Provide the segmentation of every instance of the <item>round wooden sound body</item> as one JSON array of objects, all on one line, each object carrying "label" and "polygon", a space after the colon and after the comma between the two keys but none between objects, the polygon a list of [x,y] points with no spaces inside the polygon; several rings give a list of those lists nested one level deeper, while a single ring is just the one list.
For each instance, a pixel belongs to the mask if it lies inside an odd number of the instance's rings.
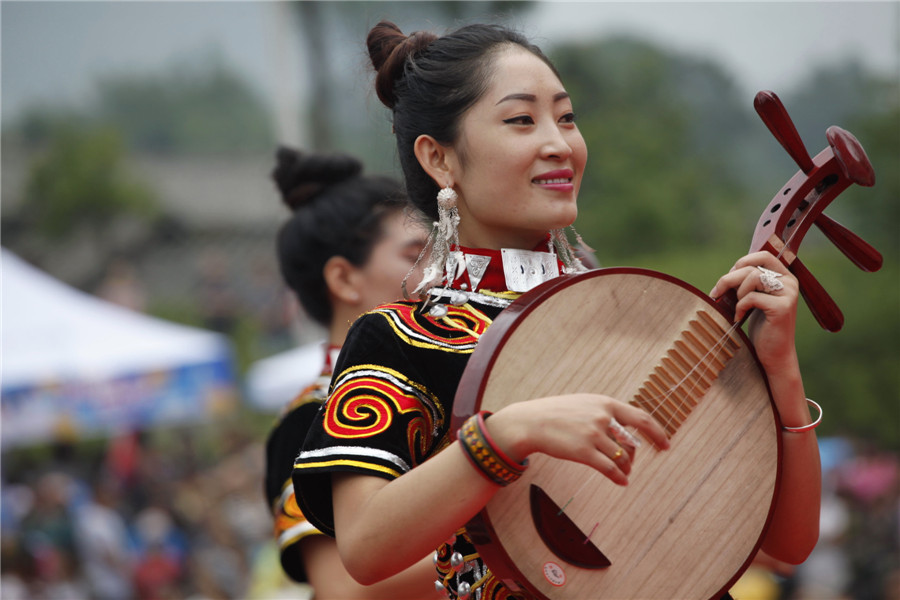
[{"label": "round wooden sound body", "polygon": [[750,564],[769,521],[780,476],[780,427],[764,374],[743,331],[734,327],[705,294],[679,280],[657,272],[631,268],[613,268],[557,278],[525,294],[502,313],[482,337],[462,378],[453,411],[457,422],[479,410],[497,411],[515,401],[578,392],[602,393],[651,411],[670,434],[671,449],[661,452],[645,439],[637,451],[627,487],[617,486],[587,465],[533,454],[523,478],[503,489],[469,525],[470,535],[492,571],[510,587],[535,597],[554,600],[655,599],[662,600],[719,598]]}]

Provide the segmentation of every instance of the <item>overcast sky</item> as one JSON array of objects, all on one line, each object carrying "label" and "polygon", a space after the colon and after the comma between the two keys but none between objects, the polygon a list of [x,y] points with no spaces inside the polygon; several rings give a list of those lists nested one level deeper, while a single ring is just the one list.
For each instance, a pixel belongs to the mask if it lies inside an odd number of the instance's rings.
[{"label": "overcast sky", "polygon": [[[634,2],[542,3],[536,22],[547,22],[547,37],[562,39],[569,36],[580,37],[626,30],[670,44],[680,49],[716,57],[732,70],[742,86],[753,92],[770,86],[782,87],[803,76],[811,64],[856,55],[874,68],[900,77],[900,2],[821,2],[771,2]],[[559,13],[570,9],[579,18],[566,18]]]},{"label": "overcast sky", "polygon": [[[300,84],[285,82],[284,73],[297,69],[296,47],[282,35],[289,26],[283,6],[273,2],[85,2],[5,1],[0,2],[2,38],[2,108],[4,121],[30,102],[89,98],[95,77],[106,72],[152,70],[194,53],[217,50],[268,94],[290,99]],[[761,89],[786,90],[815,64],[855,55],[871,68],[900,77],[900,1],[865,2],[541,2],[523,21],[524,30],[544,47],[562,40],[626,31],[639,34],[686,51],[719,58],[749,95]]]}]

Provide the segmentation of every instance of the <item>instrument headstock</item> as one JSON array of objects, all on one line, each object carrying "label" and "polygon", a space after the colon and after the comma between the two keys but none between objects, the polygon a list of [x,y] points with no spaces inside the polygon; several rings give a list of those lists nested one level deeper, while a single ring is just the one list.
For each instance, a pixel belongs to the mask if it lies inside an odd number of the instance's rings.
[{"label": "instrument headstock", "polygon": [[755,96],[754,107],[770,131],[800,168],[773,198],[760,217],[753,235],[749,252],[766,250],[777,256],[798,279],[801,293],[815,318],[824,329],[835,332],[843,326],[843,316],[836,304],[816,279],[797,257],[798,248],[810,227],[814,224],[855,264],[864,271],[876,271],[882,266],[882,256],[877,250],[847,228],[825,215],[823,211],[837,196],[854,183],[866,187],[874,185],[875,175],[870,162],[858,140],[849,132],[837,126],[829,127],[825,133],[829,145],[814,157],[810,157],[786,109],[776,94],[770,91],[761,91]]}]

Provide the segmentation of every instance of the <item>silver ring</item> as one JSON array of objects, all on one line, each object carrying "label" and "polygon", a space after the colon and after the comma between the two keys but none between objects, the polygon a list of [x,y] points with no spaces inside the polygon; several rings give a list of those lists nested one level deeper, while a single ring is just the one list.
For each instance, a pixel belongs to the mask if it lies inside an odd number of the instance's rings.
[{"label": "silver ring", "polygon": [[770,293],[782,290],[784,287],[783,283],[777,278],[783,277],[783,274],[767,269],[761,266],[756,266],[761,272],[759,278],[761,285],[762,283],[764,293]]},{"label": "silver ring", "polygon": [[609,429],[612,436],[620,445],[628,445],[635,449],[641,446],[641,441],[628,431],[614,418],[610,420]]}]

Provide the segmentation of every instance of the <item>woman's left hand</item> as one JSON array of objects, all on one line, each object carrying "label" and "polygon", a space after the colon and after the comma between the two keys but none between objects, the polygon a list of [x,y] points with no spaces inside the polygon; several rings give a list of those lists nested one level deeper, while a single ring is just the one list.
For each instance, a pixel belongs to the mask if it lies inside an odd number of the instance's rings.
[{"label": "woman's left hand", "polygon": [[[766,372],[772,398],[783,426],[801,427],[811,422],[799,367],[794,340],[799,287],[798,281],[774,255],[764,251],[747,255],[739,260],[729,273],[720,278],[710,295],[717,298],[731,288],[737,292],[736,319],[738,323],[751,309],[748,332],[759,360]],[[781,457],[782,484],[778,492],[770,526],[761,547],[768,554],[784,562],[799,564],[808,557],[818,538],[820,496],[822,487],[818,448],[814,431],[801,434],[788,433],[782,434],[783,450]]]},{"label": "woman's left hand", "polygon": [[769,375],[775,374],[783,367],[793,368],[796,363],[794,338],[799,287],[797,280],[777,257],[766,251],[760,251],[740,258],[729,273],[720,278],[710,294],[715,299],[729,289],[736,289],[738,301],[736,307],[735,321],[739,322],[749,310],[756,309],[750,316],[748,332],[760,361]]}]

